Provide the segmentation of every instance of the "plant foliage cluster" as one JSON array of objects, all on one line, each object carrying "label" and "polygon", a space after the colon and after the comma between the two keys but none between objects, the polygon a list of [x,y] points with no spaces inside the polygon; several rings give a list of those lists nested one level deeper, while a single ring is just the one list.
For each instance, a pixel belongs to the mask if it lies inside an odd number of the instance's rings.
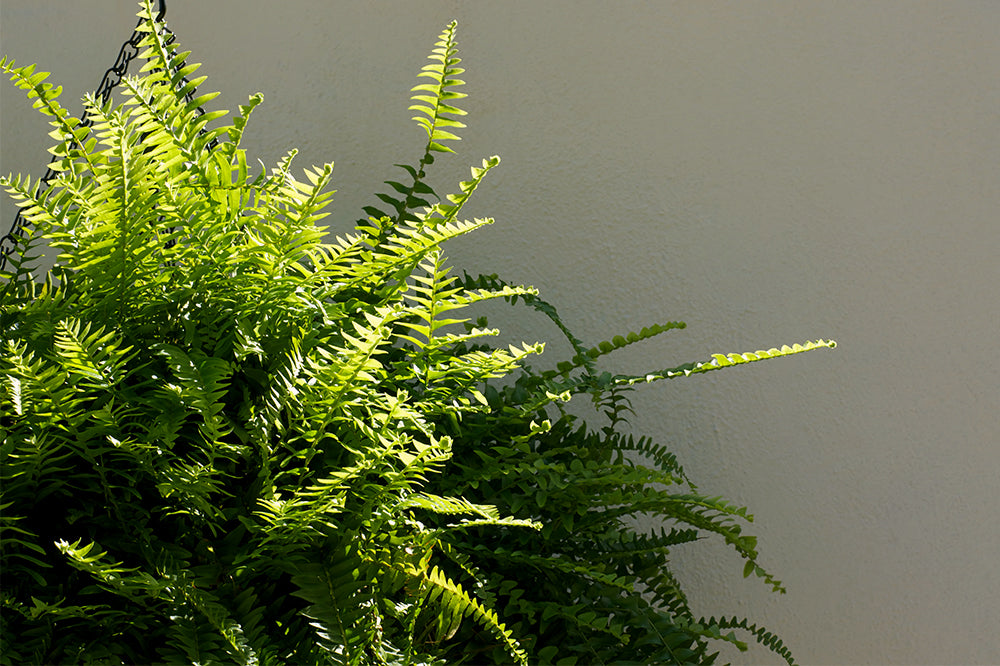
[{"label": "plant foliage cluster", "polygon": [[[758,565],[755,539],[743,533],[747,510],[699,493],[671,454],[655,442],[621,433],[629,386],[827,346],[826,341],[711,359],[636,377],[599,373],[600,356],[683,325],[664,323],[589,348],[574,337],[533,289],[486,276],[455,276],[442,254],[442,243],[492,222],[461,217],[463,206],[499,159],[486,160],[442,200],[425,182],[425,169],[459,137],[462,92],[453,22],[443,32],[413,91],[415,119],[428,135],[422,156],[353,230],[320,227],[331,195],[332,164],[292,172],[293,150],[270,171],[252,169],[241,143],[257,94],[226,125],[223,111],[204,111],[213,94],[184,98],[205,80],[166,34],[151,0],[140,1],[143,71],[122,81],[120,103],[84,100],[89,125],[67,113],[45,74],[4,59],[0,66],[52,122],[54,180],[48,189],[24,176],[1,180],[30,223],[0,285],[0,540],[0,664],[84,663],[319,664],[711,662],[713,638],[742,645],[732,630],[741,629],[792,662],[780,640],[745,620],[695,618],[668,564],[668,550],[710,532],[722,537],[776,591],[782,586]],[[551,318],[574,346],[574,357],[550,371],[533,372],[524,364],[542,345],[492,347],[488,322],[462,317],[464,309],[491,298],[525,303]],[[608,416],[608,425],[594,431],[565,412],[560,402],[588,393]],[[43,242],[59,254],[42,282],[33,273]],[[655,533],[638,533],[629,520],[638,515],[657,516],[667,527]]]}]

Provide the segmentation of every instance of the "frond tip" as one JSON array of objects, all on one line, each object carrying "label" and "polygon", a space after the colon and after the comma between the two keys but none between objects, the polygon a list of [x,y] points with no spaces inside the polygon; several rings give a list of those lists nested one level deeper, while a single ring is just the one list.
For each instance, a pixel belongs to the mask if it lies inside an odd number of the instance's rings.
[{"label": "frond tip", "polygon": [[440,36],[429,58],[433,63],[424,66],[418,77],[431,79],[431,83],[421,83],[411,89],[414,94],[411,98],[415,103],[408,108],[421,114],[411,118],[425,129],[429,139],[428,152],[455,152],[443,144],[444,141],[461,139],[447,128],[465,128],[464,123],[454,119],[454,116],[464,116],[467,112],[454,106],[454,101],[466,97],[465,93],[458,92],[452,89],[465,83],[456,77],[465,71],[457,65],[462,61],[456,55],[457,51],[455,36],[457,21],[452,21]]}]

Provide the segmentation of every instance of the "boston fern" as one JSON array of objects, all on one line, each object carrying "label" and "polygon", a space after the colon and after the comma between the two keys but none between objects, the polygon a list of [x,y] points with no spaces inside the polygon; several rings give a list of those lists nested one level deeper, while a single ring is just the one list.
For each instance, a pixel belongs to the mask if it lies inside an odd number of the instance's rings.
[{"label": "boston fern", "polygon": [[[577,340],[535,290],[491,277],[452,274],[441,244],[492,222],[461,218],[462,207],[499,159],[489,158],[443,200],[425,183],[425,172],[462,126],[454,22],[445,29],[414,91],[412,110],[428,136],[423,155],[355,227],[347,231],[319,226],[331,196],[332,164],[292,173],[293,151],[268,172],[252,170],[240,141],[259,94],[226,125],[225,112],[204,110],[214,94],[188,95],[203,82],[159,22],[151,0],[141,0],[142,72],[121,82],[119,104],[85,99],[86,123],[69,115],[44,74],[4,58],[0,67],[51,121],[55,177],[47,188],[22,176],[0,181],[21,207],[27,226],[0,282],[0,567],[0,663],[403,664],[434,663],[710,663],[713,638],[742,646],[732,630],[742,629],[792,663],[780,640],[745,620],[695,618],[668,565],[669,548],[714,532],[744,557],[747,571],[782,589],[758,563],[755,540],[741,531],[747,510],[699,493],[664,447],[618,430],[629,408],[625,393],[634,385],[832,345],[823,341],[713,359],[638,376],[615,376],[596,370],[601,355],[684,325],[658,324],[590,348]],[[483,342],[498,331],[459,312],[482,301],[500,298],[527,304],[551,318],[574,346],[574,357],[550,371],[533,372],[524,364],[542,345],[495,348]],[[561,402],[588,393],[609,417],[608,426],[593,430],[563,411]],[[43,243],[59,256],[41,281],[35,273]],[[665,528],[648,534],[632,527],[635,516],[659,517]]]}]

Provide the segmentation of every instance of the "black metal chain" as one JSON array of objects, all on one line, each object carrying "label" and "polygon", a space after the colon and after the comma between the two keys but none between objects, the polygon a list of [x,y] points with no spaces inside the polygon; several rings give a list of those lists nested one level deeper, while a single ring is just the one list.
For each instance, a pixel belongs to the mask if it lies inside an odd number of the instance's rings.
[{"label": "black metal chain", "polygon": [[[114,65],[106,71],[93,96],[104,106],[110,101],[113,92],[127,72],[129,65],[139,54],[139,46],[144,34],[139,29],[146,20],[141,18],[130,38],[123,43]],[[24,222],[20,208],[8,233],[0,238],[0,271],[5,270],[8,257],[17,247],[18,238],[22,231]],[[175,36],[163,22],[166,15],[166,0],[159,0],[159,9],[156,20],[161,23],[166,45],[170,45],[175,40]],[[194,99],[194,90],[189,87],[189,80],[182,76],[179,82],[181,89],[188,89],[185,98],[188,103]],[[55,171],[49,168],[40,180],[47,186],[56,175]],[[84,118],[78,127],[89,127],[92,123],[91,118]],[[196,109],[197,115],[203,115],[205,110],[200,107]],[[218,143],[214,139],[209,145],[214,148]]]}]

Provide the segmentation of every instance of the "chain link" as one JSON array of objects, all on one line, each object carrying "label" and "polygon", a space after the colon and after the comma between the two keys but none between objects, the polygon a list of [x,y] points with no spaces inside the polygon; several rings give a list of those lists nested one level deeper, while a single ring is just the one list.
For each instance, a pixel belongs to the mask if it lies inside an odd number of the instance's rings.
[{"label": "chain link", "polygon": [[[141,18],[129,39],[124,42],[114,64],[105,73],[93,96],[104,106],[110,101],[113,91],[121,82],[131,63],[139,54],[140,50],[139,46],[144,34],[139,29],[146,20]],[[24,225],[22,214],[19,209],[8,233],[0,238],[0,272],[6,268],[7,259],[15,250]],[[160,0],[160,8],[156,19],[161,23],[166,45],[172,44],[176,37],[163,22],[166,12],[166,0]],[[179,84],[181,89],[188,89],[184,99],[190,103],[194,98],[194,90],[189,87],[189,80],[185,77],[180,77]],[[41,180],[46,187],[56,175],[54,169],[48,168]],[[92,123],[91,118],[84,118],[78,127],[89,127]],[[208,145],[214,149],[219,143],[213,139]],[[199,106],[195,112],[200,116],[206,112]]]}]

